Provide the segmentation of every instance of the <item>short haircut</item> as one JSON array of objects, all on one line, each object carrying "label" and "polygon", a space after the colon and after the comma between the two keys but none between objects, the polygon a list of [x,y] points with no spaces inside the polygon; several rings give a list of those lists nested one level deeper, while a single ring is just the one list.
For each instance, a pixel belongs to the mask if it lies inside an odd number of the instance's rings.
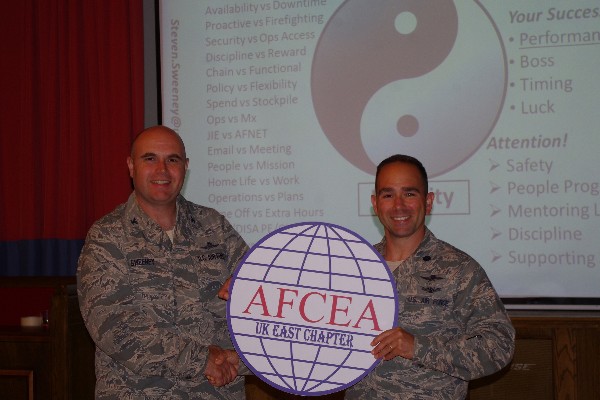
[{"label": "short haircut", "polygon": [[425,194],[428,193],[428,178],[426,170],[422,163],[417,159],[411,156],[407,155],[399,154],[395,154],[381,161],[377,167],[376,173],[375,186],[375,190],[377,190],[378,179],[381,169],[385,166],[396,162],[401,163],[405,163],[413,165],[417,168],[421,176],[425,189]]}]

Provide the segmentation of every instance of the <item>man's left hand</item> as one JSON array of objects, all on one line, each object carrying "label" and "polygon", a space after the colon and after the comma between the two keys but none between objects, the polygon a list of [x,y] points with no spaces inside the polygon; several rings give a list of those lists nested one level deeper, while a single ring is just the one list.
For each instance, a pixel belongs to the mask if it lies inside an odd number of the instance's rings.
[{"label": "man's left hand", "polygon": [[375,337],[371,343],[374,348],[371,352],[377,358],[382,358],[387,361],[399,356],[408,359],[412,359],[414,356],[414,336],[400,327],[396,327],[383,332],[376,337]]}]

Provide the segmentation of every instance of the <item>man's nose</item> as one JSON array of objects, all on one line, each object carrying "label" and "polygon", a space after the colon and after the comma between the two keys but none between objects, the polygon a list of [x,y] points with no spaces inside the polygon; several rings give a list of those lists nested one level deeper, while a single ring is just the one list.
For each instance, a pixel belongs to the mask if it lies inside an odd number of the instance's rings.
[{"label": "man's nose", "polygon": [[395,208],[398,208],[402,206],[403,204],[403,200],[401,196],[396,196],[394,199],[394,204],[393,204]]},{"label": "man's nose", "polygon": [[157,168],[159,172],[167,171],[167,169],[166,160],[159,160],[159,162],[157,164]]}]

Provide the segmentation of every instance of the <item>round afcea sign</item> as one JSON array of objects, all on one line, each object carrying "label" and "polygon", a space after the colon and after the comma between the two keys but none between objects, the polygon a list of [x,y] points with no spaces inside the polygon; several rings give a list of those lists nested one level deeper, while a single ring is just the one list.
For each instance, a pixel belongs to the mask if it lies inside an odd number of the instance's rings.
[{"label": "round afcea sign", "polygon": [[289,393],[310,396],[322,395],[342,390],[356,383],[372,370],[379,361],[372,356],[370,343],[375,336],[395,326],[397,321],[397,298],[395,282],[385,262],[374,248],[360,236],[340,226],[324,223],[301,223],[283,227],[267,235],[251,248],[233,275],[228,306],[228,324],[233,343],[243,361],[257,376],[270,385]]}]

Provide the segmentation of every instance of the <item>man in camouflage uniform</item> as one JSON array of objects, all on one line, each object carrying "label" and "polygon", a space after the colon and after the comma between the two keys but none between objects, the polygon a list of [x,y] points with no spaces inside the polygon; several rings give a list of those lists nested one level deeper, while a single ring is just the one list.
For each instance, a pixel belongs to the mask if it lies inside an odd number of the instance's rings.
[{"label": "man in camouflage uniform", "polygon": [[421,162],[409,156],[395,155],[381,162],[377,169],[375,193],[372,197],[373,208],[384,228],[384,239],[375,246],[393,271],[397,284],[399,304],[398,326],[380,334],[372,341],[374,357],[384,359],[367,377],[346,391],[346,399],[465,399],[469,381],[496,372],[508,364],[514,351],[514,329],[499,298],[485,272],[477,262],[464,252],[436,238],[425,225],[425,216],[431,212],[434,194],[428,192],[427,174]]},{"label": "man in camouflage uniform", "polygon": [[247,249],[245,242],[222,215],[214,210],[191,203],[180,195],[188,165],[183,143],[177,133],[165,127],[159,126],[144,130],[133,142],[131,154],[127,161],[134,188],[129,200],[95,223],[90,230],[80,257],[77,276],[81,311],[88,330],[96,345],[96,399],[244,399],[243,378],[237,376],[239,358],[233,350],[225,350],[223,346],[231,347],[225,314],[226,302],[217,298],[218,290],[231,274]]}]

